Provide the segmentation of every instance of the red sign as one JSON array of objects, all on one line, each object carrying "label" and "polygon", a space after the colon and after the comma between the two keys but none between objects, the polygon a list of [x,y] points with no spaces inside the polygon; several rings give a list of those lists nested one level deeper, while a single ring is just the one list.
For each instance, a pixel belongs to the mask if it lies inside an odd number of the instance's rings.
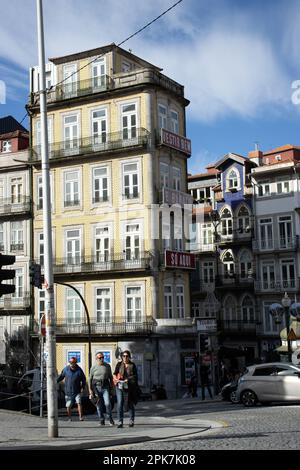
[{"label": "red sign", "polygon": [[168,146],[178,150],[188,155],[191,155],[191,140],[162,128],[161,131],[161,143]]},{"label": "red sign", "polygon": [[190,269],[195,269],[196,267],[195,259],[195,255],[191,253],[185,252],[181,252],[166,250],[165,253],[165,267],[169,268]]},{"label": "red sign", "polygon": [[47,316],[43,315],[40,321],[40,334],[45,337],[46,335],[46,317]]}]

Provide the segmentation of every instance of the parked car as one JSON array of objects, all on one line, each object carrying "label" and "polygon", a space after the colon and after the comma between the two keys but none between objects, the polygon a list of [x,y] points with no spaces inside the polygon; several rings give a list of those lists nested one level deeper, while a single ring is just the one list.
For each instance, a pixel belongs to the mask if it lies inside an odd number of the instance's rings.
[{"label": "parked car", "polygon": [[263,404],[269,404],[272,402],[300,402],[300,367],[290,363],[269,363],[249,366],[239,380],[237,391],[237,399],[247,407],[254,406],[259,402]]},{"label": "parked car", "polygon": [[236,396],[236,392],[238,384],[238,380],[234,380],[226,384],[222,387],[221,392],[220,391],[223,400],[226,401],[230,401],[233,403],[237,403]]}]

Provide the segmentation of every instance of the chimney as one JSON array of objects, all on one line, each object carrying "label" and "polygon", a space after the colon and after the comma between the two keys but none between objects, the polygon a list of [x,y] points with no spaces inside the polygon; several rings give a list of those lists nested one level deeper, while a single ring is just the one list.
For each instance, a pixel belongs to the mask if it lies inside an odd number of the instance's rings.
[{"label": "chimney", "polygon": [[263,165],[263,152],[259,150],[257,148],[253,151],[248,152],[248,155],[249,159],[255,163],[259,166]]}]

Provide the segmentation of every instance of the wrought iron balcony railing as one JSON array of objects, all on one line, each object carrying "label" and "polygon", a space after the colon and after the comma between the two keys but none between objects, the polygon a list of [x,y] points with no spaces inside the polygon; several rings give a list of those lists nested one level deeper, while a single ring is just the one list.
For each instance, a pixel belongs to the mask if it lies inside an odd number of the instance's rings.
[{"label": "wrought iron balcony railing", "polygon": [[[89,154],[109,152],[125,149],[138,146],[147,146],[149,136],[149,132],[143,128],[133,128],[128,136],[128,132],[122,131],[110,133],[106,133],[104,138],[103,134],[101,137],[97,136],[83,137],[49,144],[49,159],[70,158],[85,154]],[[32,161],[41,161],[41,146],[32,147],[32,153],[31,157]]]},{"label": "wrought iron balcony railing", "polygon": [[22,309],[30,307],[31,298],[29,292],[25,292],[22,296],[17,297],[12,295],[6,295],[1,298],[0,299],[0,309],[6,309],[4,310],[15,309]]},{"label": "wrought iron balcony railing", "polygon": [[299,289],[299,279],[290,279],[288,280],[281,280],[277,281],[273,280],[257,280],[255,283],[255,291],[257,292],[272,291],[277,292],[294,291]]},{"label": "wrought iron balcony railing", "polygon": [[17,198],[4,198],[0,199],[0,216],[15,215],[21,213],[26,213],[31,212],[32,206],[32,201],[30,197],[28,196],[21,196]]},{"label": "wrought iron balcony railing", "polygon": [[295,237],[275,238],[257,240],[253,240],[252,246],[254,251],[262,251],[285,250],[293,250],[297,249],[299,243],[298,242],[298,236],[293,236]]},{"label": "wrought iron balcony railing", "polygon": [[218,329],[221,330],[228,332],[235,333],[255,333],[257,328],[257,324],[256,320],[252,320],[246,319],[248,320],[219,320],[218,323]]}]

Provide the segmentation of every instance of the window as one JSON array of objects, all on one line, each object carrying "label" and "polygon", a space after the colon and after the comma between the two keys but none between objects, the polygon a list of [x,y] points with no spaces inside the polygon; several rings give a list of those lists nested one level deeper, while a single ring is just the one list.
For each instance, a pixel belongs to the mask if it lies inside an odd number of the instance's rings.
[{"label": "window", "polygon": [[92,78],[93,88],[101,88],[105,87],[106,82],[105,77],[106,79],[106,67],[105,60],[104,58],[100,58],[96,60],[98,61],[93,62],[92,65]]},{"label": "window", "polygon": [[236,301],[234,297],[230,296],[228,296],[225,301],[224,304],[224,320],[227,321],[237,321],[237,314]]},{"label": "window", "polygon": [[269,181],[262,181],[258,187],[258,195],[259,197],[268,196],[271,194],[271,185]]},{"label": "window", "polygon": [[238,189],[240,185],[240,178],[239,173],[236,169],[232,168],[232,169],[228,171],[227,176],[227,182],[226,186],[227,190],[236,189]]},{"label": "window", "polygon": [[93,171],[93,203],[105,202],[108,201],[109,197],[108,190],[108,168],[106,167],[102,167],[98,168],[94,168]]},{"label": "window", "polygon": [[262,367],[256,368],[254,372],[253,371],[253,376],[268,376],[275,375],[276,371],[276,368],[273,366],[268,366],[266,367]]},{"label": "window", "polygon": [[22,221],[19,221],[15,222],[11,222],[10,226],[11,230],[11,248],[10,246],[11,251],[22,251],[24,247],[23,236],[23,223]]},{"label": "window", "polygon": [[192,302],[192,318],[195,318],[200,317],[201,309],[201,303],[199,302]]},{"label": "window", "polygon": [[240,273],[241,279],[247,279],[251,278],[252,274],[252,256],[250,252],[248,251],[243,251],[240,257]]},{"label": "window", "polygon": [[185,312],[184,305],[184,286],[182,285],[177,285],[176,288],[176,302],[177,318],[184,318],[184,310]]},{"label": "window", "polygon": [[284,260],[281,260],[281,274],[282,288],[285,289],[290,288],[294,288],[296,287],[296,283],[295,278],[296,280],[295,271],[295,263],[294,259],[288,259]]},{"label": "window", "polygon": [[281,182],[277,182],[277,193],[280,194],[285,194],[290,192],[290,181],[279,181]]},{"label": "window", "polygon": [[12,145],[10,140],[4,140],[2,143],[2,152],[4,153],[8,153],[12,151]]},{"label": "window", "polygon": [[125,199],[131,199],[138,198],[139,196],[139,185],[138,164],[136,163],[126,163],[128,164],[123,164],[123,187],[124,193],[123,195]]},{"label": "window", "polygon": [[[78,324],[82,322],[82,306],[81,301],[78,295],[73,289],[67,287],[66,292],[66,300],[67,306],[66,304],[67,323],[70,324]],[[78,291],[82,294],[82,288],[81,288],[77,286]]]},{"label": "window", "polygon": [[101,110],[96,110],[92,112],[92,130],[93,144],[96,145],[101,144],[106,142],[107,124],[106,109],[99,109]]},{"label": "window", "polygon": [[[42,210],[43,208],[43,183],[42,176],[40,175],[38,176],[37,177],[37,210]],[[50,184],[51,192],[50,190],[51,205],[51,209],[53,212],[53,202],[54,196],[52,180],[52,174],[50,174]]]},{"label": "window", "polygon": [[[41,122],[39,118],[36,122],[36,146],[41,146]],[[52,118],[48,117],[47,119],[48,131],[48,144],[52,145],[52,133],[53,123]]]},{"label": "window", "polygon": [[112,320],[112,314],[111,301],[112,303],[111,294],[111,288],[107,287],[103,287],[99,288],[96,288],[96,312],[97,322],[111,322]]},{"label": "window", "polygon": [[264,290],[268,290],[276,288],[275,287],[275,271],[274,262],[263,262],[262,265],[262,280],[263,284],[262,287]]},{"label": "window", "polygon": [[168,285],[165,285],[164,288],[164,317],[167,318],[173,318],[173,295],[172,286]]},{"label": "window", "polygon": [[255,312],[254,308],[254,304],[250,296],[245,296],[242,302],[242,321],[245,323],[254,323],[255,316],[254,313]]},{"label": "window", "polygon": [[15,270],[15,278],[14,283],[16,287],[15,291],[16,292],[12,294],[12,297],[20,299],[23,299],[24,297],[24,277],[23,270],[22,268],[18,268],[16,269]]},{"label": "window", "polygon": [[131,323],[136,323],[142,321],[142,296],[141,298],[142,291],[141,287],[126,287],[126,322]]},{"label": "window", "polygon": [[291,216],[282,216],[278,218],[279,228],[279,244],[280,248],[291,248],[293,239],[292,238],[292,220]]},{"label": "window", "polygon": [[225,208],[221,216],[221,234],[223,237],[232,236],[233,230],[233,224],[232,215],[229,209]]},{"label": "window", "polygon": [[39,264],[42,266],[44,266],[44,235],[43,233],[39,233],[38,236],[38,246],[39,260]]},{"label": "window", "polygon": [[172,110],[171,111],[171,131],[176,134],[179,134],[179,122],[178,113],[176,111]]},{"label": "window", "polygon": [[71,171],[69,172],[65,172],[64,175],[64,207],[67,207],[76,206],[80,205],[79,184],[79,171]]},{"label": "window", "polygon": [[101,263],[109,261],[110,255],[110,238],[109,227],[96,227],[95,230],[95,247],[96,261],[97,263]]},{"label": "window", "polygon": [[158,106],[158,125],[159,129],[163,128],[165,129],[169,128],[167,126],[167,108],[164,106],[160,104]]},{"label": "window", "polygon": [[140,230],[140,224],[127,224],[125,230],[126,233],[125,238],[125,254],[126,260],[129,260],[140,259],[140,239],[141,235]]},{"label": "window", "polygon": [[263,250],[268,250],[273,249],[273,223],[271,218],[268,218],[264,219],[260,219],[259,224],[260,244],[260,248]]},{"label": "window", "polygon": [[121,72],[126,73],[126,72],[130,72],[131,70],[131,64],[129,62],[125,62],[123,59],[121,66]]},{"label": "window", "polygon": [[251,231],[250,216],[248,208],[246,206],[242,206],[238,212],[238,232],[241,234],[246,233],[250,233]]},{"label": "window", "polygon": [[23,179],[20,177],[16,178],[12,178],[11,181],[11,202],[12,204],[19,203],[22,201],[23,191]]},{"label": "window", "polygon": [[45,307],[46,300],[45,299],[45,290],[38,290],[38,313],[39,317],[38,317],[40,320],[45,313],[46,312]]},{"label": "window", "polygon": [[[174,233],[174,243],[173,243],[175,252],[176,251],[183,251],[183,237],[182,222],[181,218],[175,216],[171,218],[171,224],[173,225]],[[172,226],[171,229],[172,231]]]},{"label": "window", "polygon": [[172,186],[174,190],[181,191],[181,172],[180,168],[174,167],[172,167]]},{"label": "window", "polygon": [[66,233],[66,247],[67,263],[72,265],[76,265],[80,264],[81,260],[81,237],[80,230],[78,229],[75,229],[71,230],[67,230]]},{"label": "window", "polygon": [[212,245],[214,241],[213,238],[213,233],[212,224],[210,223],[203,223],[201,229],[202,227],[202,245]]},{"label": "window", "polygon": [[5,251],[4,240],[4,224],[2,223],[0,223],[0,252],[3,251]]},{"label": "window", "polygon": [[136,104],[125,104],[127,105],[122,105],[121,109],[122,117],[122,129],[123,139],[125,140],[129,139],[133,139],[137,137],[137,119]]},{"label": "window", "polygon": [[67,150],[78,149],[79,145],[79,138],[78,115],[76,114],[77,115],[72,115],[64,116],[64,146],[65,150]]},{"label": "window", "polygon": [[235,272],[235,268],[234,259],[232,254],[231,251],[227,251],[224,256],[223,259],[224,278],[229,278],[233,277]]},{"label": "window", "polygon": [[214,283],[214,262],[210,261],[204,261],[202,267],[202,275],[203,283],[208,284]]},{"label": "window", "polygon": [[168,165],[164,163],[160,163],[160,181],[161,189],[170,187],[169,186],[169,165]]},{"label": "window", "polygon": [[77,65],[75,64],[68,64],[63,66],[63,78],[64,82],[63,87],[63,92],[65,96],[65,98],[70,98],[68,97],[76,96],[77,92],[77,84],[78,76],[76,73],[77,69]]}]

